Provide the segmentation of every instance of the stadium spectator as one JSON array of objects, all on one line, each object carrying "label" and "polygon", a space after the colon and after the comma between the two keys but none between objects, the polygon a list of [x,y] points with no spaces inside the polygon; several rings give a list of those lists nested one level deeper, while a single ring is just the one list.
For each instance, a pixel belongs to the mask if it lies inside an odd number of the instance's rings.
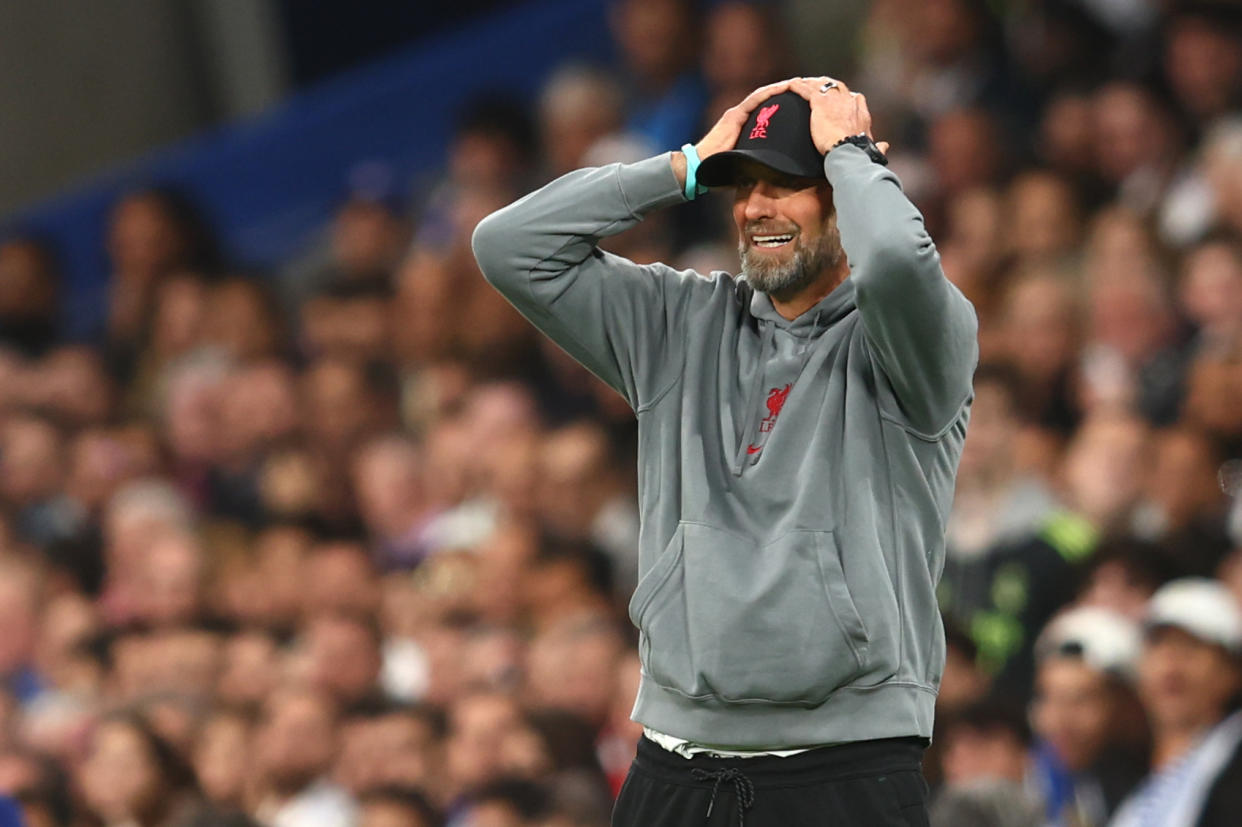
[{"label": "stadium spectator", "polygon": [[0,342],[26,357],[39,357],[55,344],[58,338],[61,291],[59,270],[50,246],[33,237],[19,236],[0,241]]},{"label": "stadium spectator", "polygon": [[1079,608],[1060,614],[1045,629],[1036,644],[1037,663],[1031,720],[1039,741],[1035,756],[1037,774],[1050,821],[1057,824],[1104,825],[1121,800],[1140,779],[1146,747],[1141,709],[1132,688],[1140,641],[1138,624],[1114,613],[1096,608]]},{"label": "stadium spectator", "polygon": [[1051,493],[1040,480],[1017,467],[1017,443],[1021,426],[1018,404],[1018,375],[1005,364],[984,364],[977,368],[974,379],[975,398],[972,408],[972,422],[960,461],[954,505],[946,526],[946,562],[938,592],[942,608],[958,618],[967,618],[987,602],[989,557],[1006,545],[1019,542],[1038,530],[1057,504]]},{"label": "stadium spectator", "polygon": [[96,823],[109,827],[113,825],[136,824],[142,827],[161,827],[175,824],[191,815],[196,807],[200,806],[189,769],[173,749],[140,717],[120,715],[106,718],[95,727],[90,737],[86,756],[78,774],[87,808]]},{"label": "stadium spectator", "polygon": [[674,147],[698,137],[699,121],[706,95],[696,65],[700,42],[699,28],[695,23],[695,0],[618,0],[613,6],[610,22],[628,74],[626,78],[629,117],[627,127],[640,135],[653,147]]},{"label": "stadium spectator", "polygon": [[253,741],[255,783],[254,812],[257,819],[274,827],[348,827],[356,820],[356,804],[348,794],[327,777],[337,746],[338,727],[337,712],[328,696],[315,690],[290,688],[277,691],[267,699]]},{"label": "stadium spectator", "polygon": [[218,265],[220,253],[209,226],[197,207],[185,193],[169,186],[155,186],[126,194],[113,206],[109,219],[107,249],[112,269],[108,299],[108,314],[105,333],[107,359],[114,375],[127,380],[132,374],[140,351],[145,344],[146,333],[158,287],[171,275],[182,270],[209,271]]},{"label": "stadium spectator", "polygon": [[250,792],[249,785],[252,778],[249,746],[253,727],[247,715],[222,707],[210,713],[202,722],[195,736],[191,760],[198,786],[206,800],[220,810],[244,811]]},{"label": "stadium spectator", "polygon": [[999,685],[1023,698],[1029,695],[1033,673],[1033,645],[1040,630],[1055,613],[1074,598],[1087,565],[1101,535],[1128,531],[1146,469],[1148,429],[1138,418],[1121,410],[1097,412],[1085,421],[1066,452],[1062,467],[1062,508],[1050,512],[1033,534],[988,556],[984,591],[986,604],[965,621],[980,650],[981,663],[997,676]]},{"label": "stadium spectator", "polygon": [[942,725],[939,737],[942,741],[940,760],[944,782],[939,795],[943,796],[985,785],[996,785],[1008,790],[1015,807],[1023,807],[1026,802],[1041,803],[1038,787],[1033,783],[1033,757],[1030,750],[1032,736],[1022,709],[1011,702],[991,697],[967,706]]},{"label": "stadium spectator", "polygon": [[791,72],[786,71],[790,56],[790,46],[778,17],[760,3],[743,0],[729,0],[714,5],[708,12],[705,23],[702,71],[710,96],[703,117],[703,126],[715,123],[726,109],[755,89],[776,78],[789,76]]},{"label": "stadium spectator", "polygon": [[1152,823],[1167,825],[1194,824],[1206,827],[1229,824],[1237,817],[1242,769],[1242,714],[1236,710],[1242,679],[1239,655],[1242,650],[1242,612],[1224,586],[1208,580],[1186,579],[1169,583],[1153,596],[1145,621],[1147,635],[1139,665],[1139,692],[1149,716],[1152,733],[1151,773],[1122,805],[1112,823],[1118,827]]}]

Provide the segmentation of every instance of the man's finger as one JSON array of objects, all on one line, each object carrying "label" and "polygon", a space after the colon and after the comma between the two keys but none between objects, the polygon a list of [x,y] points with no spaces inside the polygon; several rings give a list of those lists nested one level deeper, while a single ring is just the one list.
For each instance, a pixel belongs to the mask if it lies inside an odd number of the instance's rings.
[{"label": "man's finger", "polygon": [[889,142],[883,141],[877,143],[878,148],[882,154],[887,155],[890,146]]},{"label": "man's finger", "polygon": [[739,105],[739,109],[744,109],[748,114],[752,110],[762,101],[777,94],[787,91],[790,87],[792,79],[786,79],[759,88],[750,93]]},{"label": "man's finger", "polygon": [[839,91],[848,95],[853,94],[845,82],[839,79],[826,76],[822,76],[817,78],[807,78],[808,83],[813,86],[814,90],[818,93],[828,94]]},{"label": "man's finger", "polygon": [[872,118],[868,108],[865,96],[860,93],[852,93],[857,96],[856,98],[860,112],[866,123],[868,134],[870,131],[870,127]]},{"label": "man's finger", "polygon": [[790,84],[790,90],[807,100],[810,101],[812,93],[811,92],[809,86],[804,79],[798,79]]}]

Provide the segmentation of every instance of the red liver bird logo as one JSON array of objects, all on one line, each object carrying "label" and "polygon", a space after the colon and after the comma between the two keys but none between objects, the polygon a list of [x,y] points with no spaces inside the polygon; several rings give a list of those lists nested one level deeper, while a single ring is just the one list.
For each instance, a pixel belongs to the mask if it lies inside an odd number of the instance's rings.
[{"label": "red liver bird logo", "polygon": [[792,384],[788,384],[782,388],[774,388],[770,390],[766,403],[769,415],[761,421],[760,432],[768,432],[773,428],[783,406],[790,392]]},{"label": "red liver bird logo", "polygon": [[756,124],[750,133],[749,138],[752,140],[761,138],[766,139],[767,135],[767,127],[769,126],[771,118],[779,108],[780,104],[773,104],[768,106],[761,108],[757,116]]}]

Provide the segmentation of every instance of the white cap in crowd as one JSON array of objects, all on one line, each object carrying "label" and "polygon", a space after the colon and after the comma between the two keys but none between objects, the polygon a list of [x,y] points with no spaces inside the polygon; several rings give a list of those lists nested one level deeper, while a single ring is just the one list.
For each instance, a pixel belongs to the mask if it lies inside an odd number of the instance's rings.
[{"label": "white cap in crowd", "polygon": [[1048,623],[1036,642],[1035,651],[1037,660],[1059,655],[1076,656],[1092,669],[1132,680],[1141,646],[1141,633],[1138,624],[1123,615],[1107,609],[1095,607],[1080,607],[1061,613]]},{"label": "white cap in crowd", "polygon": [[1160,588],[1150,600],[1144,625],[1148,629],[1165,626],[1176,627],[1206,642],[1218,644],[1235,655],[1242,655],[1242,608],[1227,588],[1217,581],[1205,578],[1185,578],[1173,581]]}]

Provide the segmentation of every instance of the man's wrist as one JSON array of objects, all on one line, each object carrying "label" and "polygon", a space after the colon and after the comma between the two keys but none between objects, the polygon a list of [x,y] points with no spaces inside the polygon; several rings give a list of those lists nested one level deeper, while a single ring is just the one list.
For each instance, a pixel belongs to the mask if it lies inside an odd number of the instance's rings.
[{"label": "man's wrist", "polygon": [[883,166],[887,166],[888,160],[877,144],[870,136],[864,132],[856,134],[846,135],[841,138],[829,148],[829,153],[838,148],[847,145],[856,147],[865,153],[871,161]]},{"label": "man's wrist", "polygon": [[682,183],[683,195],[687,201],[693,200],[699,195],[707,193],[706,187],[697,182],[697,171],[701,161],[696,147],[692,144],[686,143],[680,148],[686,166],[684,179]]},{"label": "man's wrist", "polygon": [[685,187],[687,171],[687,160],[685,154],[679,150],[675,150],[670,153],[670,163],[677,182],[680,189],[684,191]]}]

